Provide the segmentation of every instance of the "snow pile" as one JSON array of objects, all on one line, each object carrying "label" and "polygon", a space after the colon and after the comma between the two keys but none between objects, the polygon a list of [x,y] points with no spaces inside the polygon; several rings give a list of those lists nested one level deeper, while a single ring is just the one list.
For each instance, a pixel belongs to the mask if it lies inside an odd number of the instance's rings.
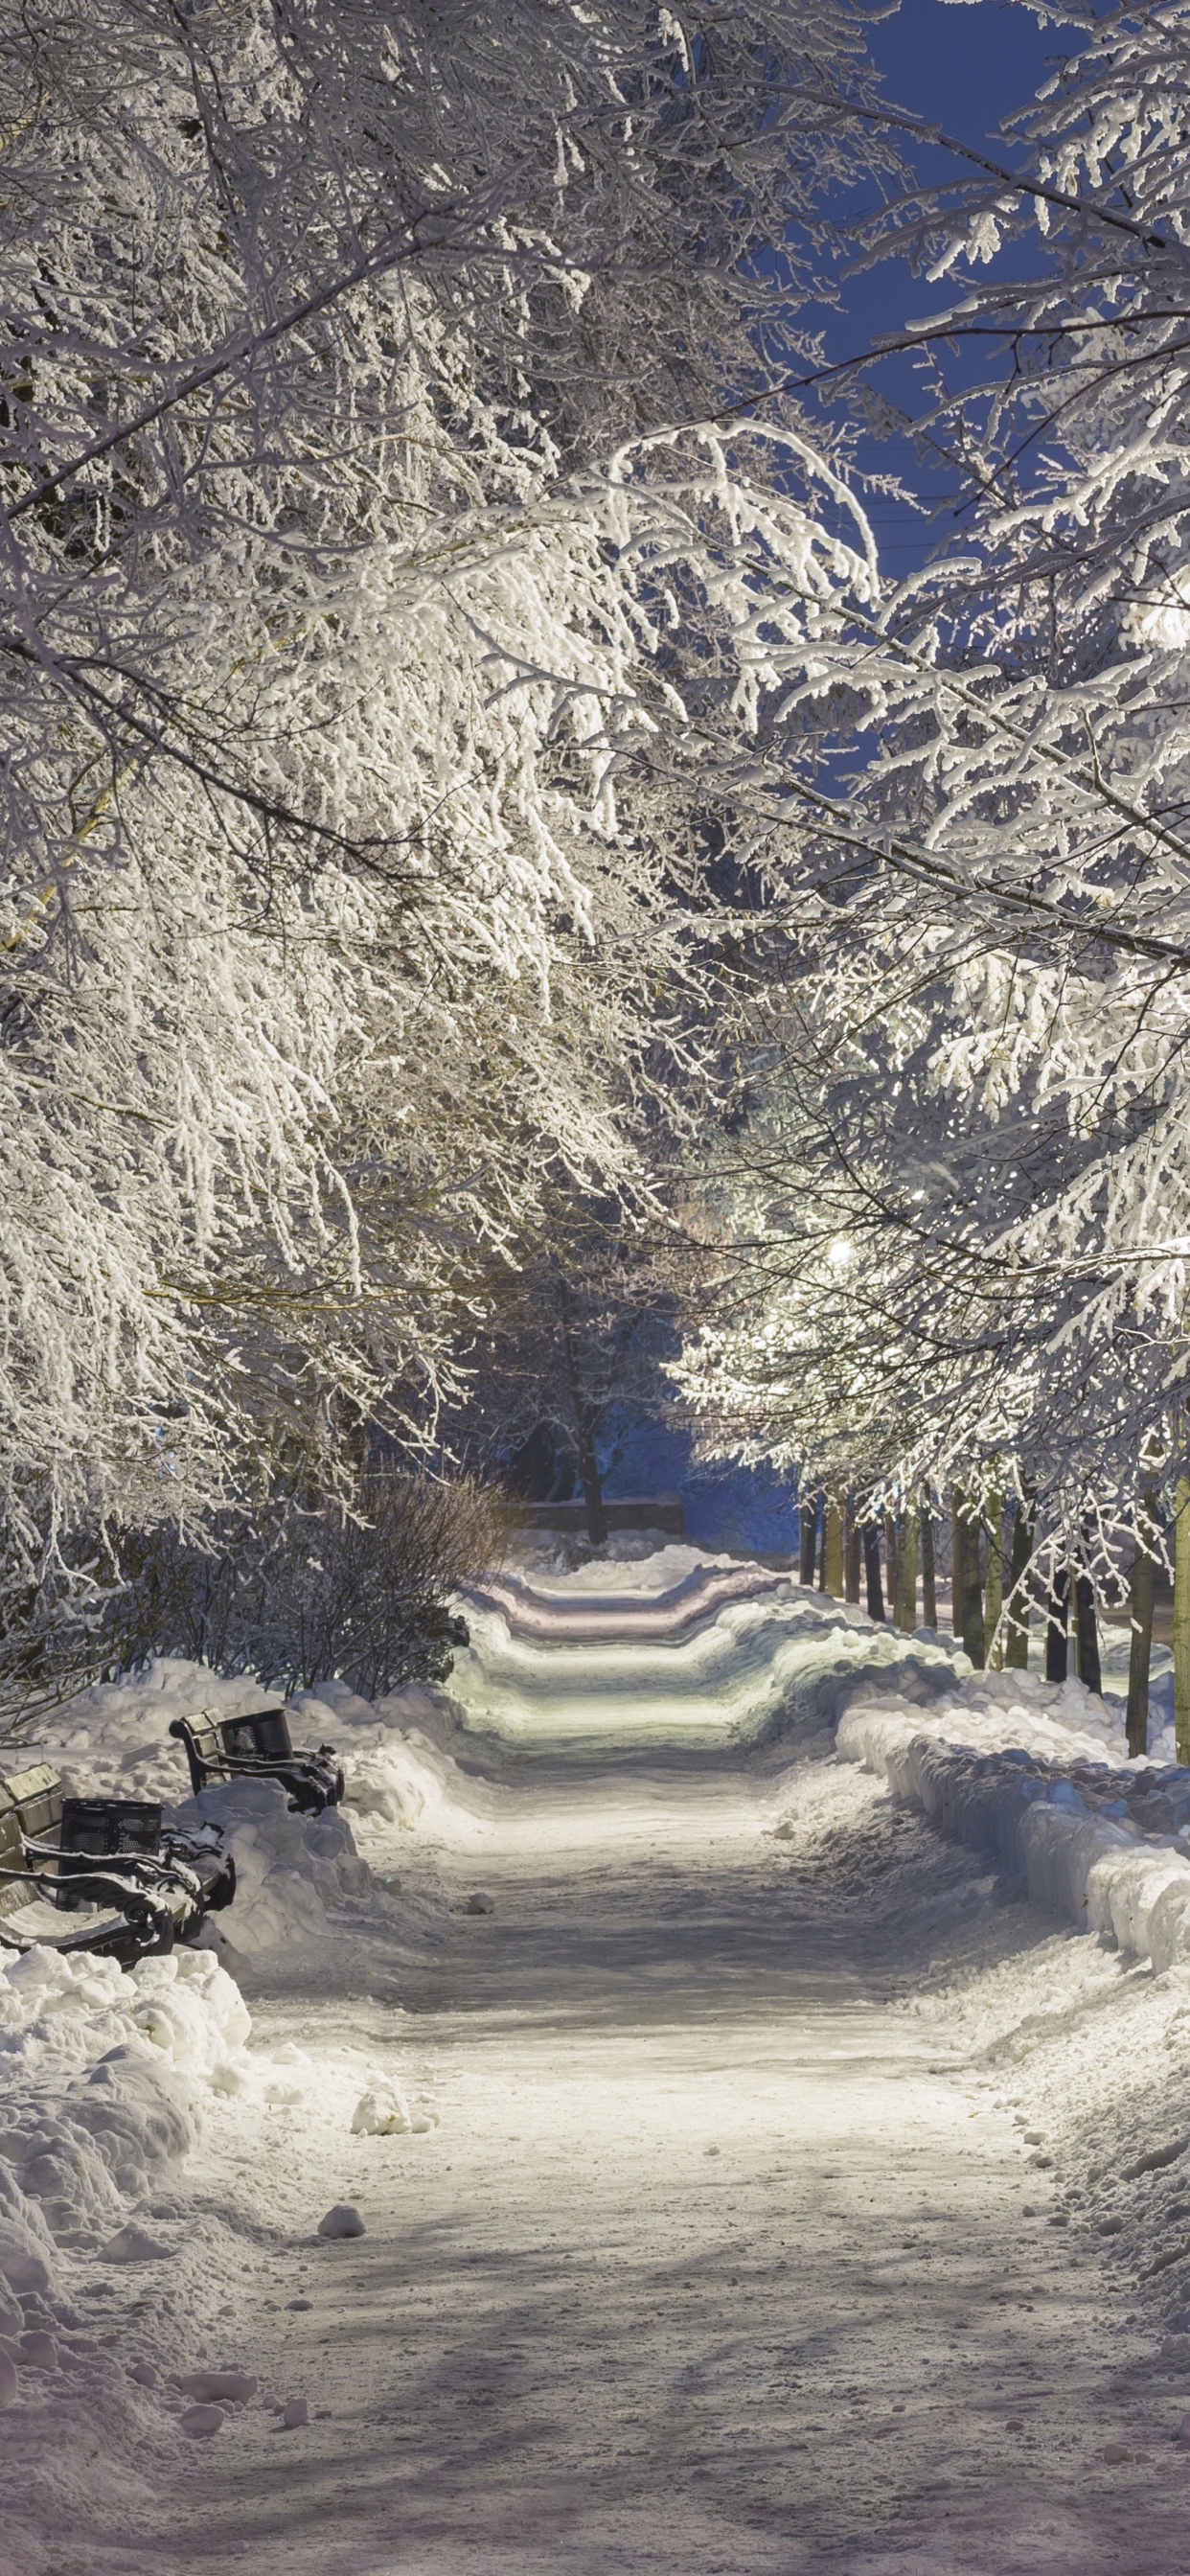
[{"label": "snow pile", "polygon": [[123,2304],[145,2317],[159,2309],[163,2327],[187,2288],[172,2202],[146,2204],[178,2162],[195,2148],[223,2083],[234,2084],[249,2023],[240,1995],[212,1956],[185,1952],[122,1973],[115,1963],[71,1961],[35,1951],[0,1969],[0,2064],[3,2068],[0,2157],[0,2402],[10,2408],[0,2460],[1,2559],[8,2576],[40,2576],[51,2560],[45,2544],[72,2521],[83,2532],[96,2511],[125,2529],[145,2489],[144,2463],[161,2441],[160,2365],[140,2385],[111,2347],[108,2301],[126,2281]]},{"label": "snow pile", "polygon": [[1058,1686],[1021,1672],[975,1676],[927,1712],[897,1696],[854,1699],[838,1723],[837,1754],[884,1777],[896,1798],[918,1807],[947,1833],[975,1848],[991,1848],[1034,1900],[1162,1970],[1190,1953],[1190,1773],[1130,1763],[1115,1712],[1072,1679]]},{"label": "snow pile", "polygon": [[[592,1567],[597,1568],[601,1580],[632,1582],[630,1577],[617,1576],[615,1569],[650,1563],[660,1555],[683,1560],[683,1571],[690,1563],[727,1564],[736,1560],[672,1541],[660,1528],[614,1531],[600,1547],[593,1547],[585,1533],[546,1527],[540,1530],[526,1529],[519,1534],[509,1561],[540,1590],[553,1589],[558,1580],[571,1581],[576,1589],[585,1590]],[[657,1588],[674,1579],[671,1574]]]},{"label": "snow pile", "polygon": [[241,1779],[209,1787],[179,1810],[183,1822],[193,1813],[219,1826],[236,1867],[236,1892],[231,1909],[209,1919],[200,1938],[205,1944],[249,1959],[291,1942],[315,1940],[328,1932],[330,1915],[352,1899],[368,1899],[372,1876],[357,1852],[349,1824],[339,1810],[329,1809],[314,1817],[292,1813],[281,1785],[267,1780]]},{"label": "snow pile", "polygon": [[45,2296],[63,2287],[55,2256],[104,2249],[108,2261],[141,2260],[130,2241],[119,2245],[129,2206],[145,2199],[162,2164],[186,2155],[196,2142],[213,2093],[238,2088],[250,2017],[232,1980],[209,1953],[182,1950],[123,1971],[113,1960],[73,1958],[39,1949],[6,1960],[0,1971],[0,2065],[3,2069],[3,2111],[0,2115],[0,2334],[19,2333],[27,2320],[16,2308],[25,2294],[38,2314]]},{"label": "snow pile", "polygon": [[184,1750],[167,1732],[171,1719],[209,1708],[224,1718],[284,1704],[278,1692],[265,1690],[248,1675],[225,1679],[200,1662],[172,1657],[155,1659],[140,1671],[81,1692],[38,1741],[35,1758],[54,1760],[70,1787],[86,1793],[178,1801],[187,1795],[189,1782]]},{"label": "snow pile", "polygon": [[534,1593],[544,1599],[574,1593],[586,1595],[608,1592],[664,1594],[710,1569],[739,1569],[740,1561],[724,1553],[717,1553],[666,1538],[661,1531],[614,1532],[603,1547],[595,1551],[584,1542],[579,1562],[574,1545],[553,1539],[550,1545],[521,1552],[521,1570],[528,1575]]},{"label": "snow pile", "polygon": [[442,1835],[453,1820],[461,1800],[462,1775],[449,1753],[422,1728],[404,1725],[398,1720],[376,1727],[376,1742],[346,1755],[346,1800],[356,1821],[356,1830],[396,1824],[409,1834]]}]

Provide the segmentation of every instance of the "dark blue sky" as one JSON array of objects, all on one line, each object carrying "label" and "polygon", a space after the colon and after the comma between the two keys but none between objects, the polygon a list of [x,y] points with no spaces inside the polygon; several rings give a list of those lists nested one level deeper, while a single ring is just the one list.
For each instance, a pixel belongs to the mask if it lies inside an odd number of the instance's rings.
[{"label": "dark blue sky", "polygon": [[[1051,26],[1042,31],[1030,10],[1009,0],[974,0],[974,5],[951,5],[949,0],[903,0],[898,12],[872,29],[871,48],[889,98],[979,148],[993,147],[996,158],[1025,166],[1021,147],[997,138],[1000,121],[1028,103],[1053,62],[1076,49],[1076,32]],[[825,317],[824,336],[831,359],[849,355],[907,320],[946,306],[946,289],[913,276],[905,262],[891,261],[845,285],[843,310]],[[873,499],[870,504],[887,573],[896,579],[933,549],[943,533],[893,501]],[[861,461],[885,472],[896,471],[941,503],[950,483],[944,469],[933,474],[920,466],[910,445],[865,441]],[[951,154],[901,141],[925,178],[942,183],[962,175],[963,166]],[[912,361],[891,362],[875,381],[906,410],[916,409]],[[987,365],[986,343],[981,353],[968,359],[965,373]],[[963,371],[963,360],[947,369],[953,380]]]}]

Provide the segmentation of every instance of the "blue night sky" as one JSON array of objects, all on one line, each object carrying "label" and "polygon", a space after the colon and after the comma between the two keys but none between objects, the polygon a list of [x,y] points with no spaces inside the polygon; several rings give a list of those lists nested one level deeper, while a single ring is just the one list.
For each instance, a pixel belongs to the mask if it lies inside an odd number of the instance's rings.
[{"label": "blue night sky", "polygon": [[[1076,49],[1076,30],[1039,26],[1031,11],[1011,0],[974,0],[974,5],[950,5],[950,0],[903,0],[900,9],[872,29],[871,48],[889,98],[979,148],[989,148],[1010,167],[1026,160],[1019,144],[998,137],[1000,121],[1027,105],[1052,64]],[[946,304],[946,289],[914,276],[904,262],[891,261],[844,284],[842,309],[824,317],[824,338],[832,360],[859,350],[881,335]],[[897,578],[923,559],[944,534],[944,518],[933,528],[902,505],[873,497],[870,507],[887,573]],[[948,477],[922,469],[909,445],[864,441],[861,460],[876,470],[894,471],[942,501]],[[875,381],[907,411],[919,407],[911,360],[890,362]],[[938,182],[962,176],[964,167],[951,154],[901,141],[925,177]],[[987,344],[978,355],[947,362],[951,381],[988,365]]]}]

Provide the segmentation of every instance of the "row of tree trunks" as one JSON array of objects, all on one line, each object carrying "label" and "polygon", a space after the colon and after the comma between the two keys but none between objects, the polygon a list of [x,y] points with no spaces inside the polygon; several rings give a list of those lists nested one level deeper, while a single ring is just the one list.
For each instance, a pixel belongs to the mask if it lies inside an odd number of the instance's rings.
[{"label": "row of tree trunks", "polygon": [[[912,1634],[917,1626],[918,1581],[920,1577],[922,1623],[936,1630],[938,1618],[934,1515],[925,1504],[865,1525],[857,1519],[849,1497],[819,1496],[801,1514],[800,1580],[856,1604],[865,1590],[869,1616],[884,1622],[887,1607],[898,1630]],[[952,1627],[978,1670],[987,1662],[1019,1669],[1027,1665],[1029,1629],[1028,1577],[1034,1547],[1031,1512],[1019,1505],[1011,1515],[1011,1542],[1005,1566],[1005,1510],[998,1495],[983,1510],[957,1487],[951,1497]],[[1098,1676],[1098,1652],[1090,1578],[1083,1577],[1078,1599],[1077,1653],[1080,1672]],[[1059,1679],[1065,1677],[1068,1625],[1064,1598],[1051,1603],[1046,1662]],[[987,1576],[981,1570],[981,1539],[987,1537]]]},{"label": "row of tree trunks", "polygon": [[871,1618],[885,1624],[887,1606],[897,1627],[911,1633],[917,1624],[916,1607],[919,1563],[924,1621],[932,1627],[937,1625],[936,1564],[933,1524],[928,1512],[912,1509],[899,1519],[887,1512],[881,1522],[860,1520],[850,1499],[821,1494],[803,1499],[800,1518],[799,1581],[857,1606],[864,1600]]},{"label": "row of tree trunks", "polygon": [[[799,1575],[802,1586],[812,1586],[857,1606],[865,1596],[869,1615],[883,1624],[885,1607],[880,1548],[881,1534],[879,1524],[859,1520],[850,1497],[818,1494],[801,1499],[799,1535]],[[889,1599],[895,1596],[897,1565],[895,1525],[889,1515],[885,1524]]]},{"label": "row of tree trunks", "polygon": [[[869,1616],[883,1624],[887,1616],[880,1547],[893,1625],[904,1634],[916,1628],[919,1565],[924,1626],[937,1628],[934,1517],[926,1505],[865,1523],[857,1518],[849,1498],[821,1498],[801,1515],[801,1580],[858,1605],[863,1587]],[[1028,1663],[1034,1518],[1031,1506],[1018,1501],[1007,1516],[1001,1496],[993,1494],[983,1510],[956,1487],[951,1497],[952,1627],[977,1670],[989,1663],[1023,1671]],[[1045,1669],[1047,1678],[1060,1683],[1069,1675],[1072,1623],[1075,1671],[1088,1690],[1100,1692],[1102,1684],[1095,1585],[1084,1564],[1059,1568],[1046,1602]],[[1146,1753],[1157,1542],[1157,1495],[1148,1489],[1138,1511],[1130,1600],[1130,1654],[1126,1727],[1129,1753],[1136,1758]],[[1175,1719],[1178,1761],[1190,1764],[1190,1474],[1176,1488],[1174,1617]],[[981,1574],[981,1534],[987,1538],[987,1572]]]}]

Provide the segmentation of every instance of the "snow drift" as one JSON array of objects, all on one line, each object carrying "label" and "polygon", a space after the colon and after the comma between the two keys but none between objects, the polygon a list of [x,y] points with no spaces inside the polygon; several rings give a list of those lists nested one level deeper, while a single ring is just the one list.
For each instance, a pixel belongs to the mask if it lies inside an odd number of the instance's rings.
[{"label": "snow drift", "polygon": [[883,1776],[895,1796],[918,1807],[944,1831],[970,1845],[991,1850],[1034,1900],[1160,1970],[1190,1955],[1190,1771],[1130,1763],[1111,1711],[1074,1681],[1049,1686],[1026,1674],[977,1675],[929,1714],[895,1697],[854,1699],[838,1723],[837,1754]]}]

